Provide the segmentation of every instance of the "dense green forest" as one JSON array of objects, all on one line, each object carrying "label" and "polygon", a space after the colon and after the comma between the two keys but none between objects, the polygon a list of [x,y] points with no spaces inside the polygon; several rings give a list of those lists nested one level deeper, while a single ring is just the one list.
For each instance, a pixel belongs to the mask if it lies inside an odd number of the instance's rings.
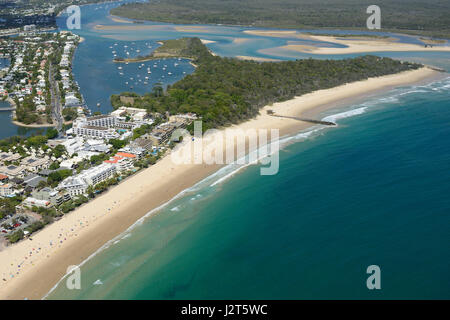
[{"label": "dense green forest", "polygon": [[312,59],[278,62],[258,62],[213,56],[199,38],[191,38],[188,42],[191,55],[196,55],[194,61],[198,66],[195,72],[172,85],[163,93],[161,86],[154,86],[153,91],[142,96],[132,93],[124,93],[111,96],[112,105],[116,108],[124,105],[119,96],[130,96],[135,97],[132,104],[126,105],[146,109],[150,112],[156,112],[163,113],[168,110],[171,114],[193,112],[203,118],[203,122],[208,128],[222,126],[232,123],[237,123],[257,115],[260,108],[271,103],[288,100],[292,98],[315,90],[334,87],[346,83],[417,68],[422,65],[373,56],[368,56],[339,60],[318,60]]},{"label": "dense green forest", "polygon": [[366,29],[366,20],[368,16],[366,10],[369,5],[376,4],[381,8],[381,25],[383,30],[410,32],[429,36],[450,38],[450,1],[446,0],[378,0],[374,4],[373,0],[233,0],[160,0],[147,3],[139,3],[127,4],[112,10],[111,14],[134,19],[181,23],[225,24],[264,27],[295,28],[345,28]]}]

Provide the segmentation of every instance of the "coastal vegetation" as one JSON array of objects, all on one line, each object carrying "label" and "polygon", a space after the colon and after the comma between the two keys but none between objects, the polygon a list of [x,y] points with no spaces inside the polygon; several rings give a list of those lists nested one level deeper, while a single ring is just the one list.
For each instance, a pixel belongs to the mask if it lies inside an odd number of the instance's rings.
[{"label": "coastal vegetation", "polygon": [[[247,61],[231,58],[213,56],[199,38],[193,38],[188,41],[184,38],[177,41],[190,44],[184,53],[194,57],[193,62],[198,66],[195,72],[172,85],[162,94],[156,89],[142,96],[132,93],[123,93],[119,95],[112,95],[111,100],[112,105],[117,108],[123,105],[146,109],[149,112],[165,113],[167,111],[172,114],[192,112],[201,117],[204,125],[208,128],[224,126],[246,120],[257,115],[261,107],[293,98],[316,90],[334,87],[347,83],[419,68],[420,64],[410,63],[370,55],[355,58],[339,60],[319,60],[311,59],[277,62],[263,62]],[[126,103],[120,97],[133,97],[132,102]]]},{"label": "coastal vegetation", "polygon": [[[324,0],[320,1],[310,0],[202,0],[163,0],[143,3],[135,3],[125,4],[110,11],[114,15],[132,19],[158,21],[176,23],[245,25],[259,27],[292,28],[331,28],[366,29],[367,7],[375,3],[370,0]],[[382,25],[383,31],[393,31],[418,34],[429,36],[450,38],[450,2],[438,0],[419,1],[389,0],[380,0],[376,3],[382,10]]]},{"label": "coastal vegetation", "polygon": [[138,62],[158,59],[165,58],[177,58],[196,59],[203,53],[204,49],[203,47],[199,46],[194,38],[180,38],[182,39],[160,41],[161,46],[157,48],[150,54],[146,56],[138,56],[134,58],[129,58],[125,59],[120,57],[113,60],[116,62]]}]

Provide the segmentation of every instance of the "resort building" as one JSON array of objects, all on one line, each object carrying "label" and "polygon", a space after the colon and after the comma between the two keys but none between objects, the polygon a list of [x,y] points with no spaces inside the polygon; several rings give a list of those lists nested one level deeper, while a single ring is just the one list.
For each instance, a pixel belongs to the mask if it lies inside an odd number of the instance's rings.
[{"label": "resort building", "polygon": [[68,139],[62,143],[60,144],[64,146],[68,154],[71,156],[75,153],[82,149],[82,148],[84,144],[84,139],[80,137],[74,137],[76,138]]},{"label": "resort building", "polygon": [[25,187],[32,190],[36,189],[41,181],[46,181],[46,178],[44,178],[36,174],[32,174],[27,176],[23,178],[25,186]]},{"label": "resort building", "polygon": [[64,180],[58,185],[57,189],[62,190],[66,190],[67,192],[71,197],[80,195],[85,194],[87,189],[89,185],[83,179],[76,176],[72,176],[74,177],[69,177]]},{"label": "resort building", "polygon": [[17,153],[1,152],[0,155],[0,161],[10,161],[10,162],[19,160],[21,157],[21,155]]},{"label": "resort building", "polygon": [[109,128],[114,127],[116,123],[116,119],[114,116],[106,115],[98,115],[100,116],[95,116],[87,118],[85,118],[85,121],[86,125],[91,126],[105,127]]},{"label": "resort building", "polygon": [[37,173],[43,169],[47,169],[48,168],[50,164],[50,160],[47,158],[38,158],[32,155],[31,156],[24,158],[21,162],[22,165],[25,166],[28,171]]},{"label": "resort building", "polygon": [[46,200],[42,200],[36,199],[32,197],[28,197],[21,203],[24,205],[32,207],[34,206],[38,207],[42,207],[47,208],[51,206],[51,202]]},{"label": "resort building", "polygon": [[116,166],[112,165],[109,163],[104,163],[100,165],[84,171],[77,175],[72,177],[68,177],[59,184],[58,189],[60,190],[64,189],[72,196],[76,196],[81,194],[85,194],[87,189],[91,185],[95,185],[112,177],[116,172]]},{"label": "resort building", "polygon": [[120,156],[129,157],[126,155],[134,155],[138,159],[142,158],[146,154],[146,150],[140,147],[134,147],[129,146],[119,149],[117,155],[122,155]]},{"label": "resort building", "polygon": [[48,187],[43,188],[43,189],[32,192],[32,198],[39,200],[49,201],[52,205],[57,206],[61,204],[66,201],[70,200],[70,196],[69,193],[63,193]]},{"label": "resort building", "polygon": [[[133,169],[133,158],[120,156],[121,155],[117,155],[107,160],[105,160],[104,163],[107,163],[112,165],[116,167],[116,171],[118,172],[122,172],[127,171]],[[136,156],[133,157],[136,158]]]},{"label": "resort building", "polygon": [[6,197],[10,196],[14,194],[14,190],[12,186],[13,185],[7,184],[2,184],[4,185],[0,185],[0,197]]},{"label": "resort building", "polygon": [[0,173],[6,175],[10,177],[23,177],[26,172],[26,168],[24,166],[20,166],[10,165],[8,166],[4,166],[0,167]]},{"label": "resort building", "polygon": [[1,174],[0,175],[0,183],[4,183],[3,184],[8,182],[9,181],[9,177],[7,175]]}]

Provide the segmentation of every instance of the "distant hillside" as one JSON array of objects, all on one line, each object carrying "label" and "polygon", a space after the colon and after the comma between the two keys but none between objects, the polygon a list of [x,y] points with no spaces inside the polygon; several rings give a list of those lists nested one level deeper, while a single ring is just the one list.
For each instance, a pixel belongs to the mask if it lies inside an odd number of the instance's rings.
[{"label": "distant hillside", "polygon": [[149,3],[127,4],[112,10],[111,14],[135,19],[179,23],[190,23],[248,25],[262,27],[297,28],[347,28],[366,29],[366,8],[373,4],[380,6],[382,14],[382,29],[389,30],[407,32],[430,36],[450,38],[450,1],[446,0],[381,0],[375,1],[369,0],[240,0],[160,0]]}]

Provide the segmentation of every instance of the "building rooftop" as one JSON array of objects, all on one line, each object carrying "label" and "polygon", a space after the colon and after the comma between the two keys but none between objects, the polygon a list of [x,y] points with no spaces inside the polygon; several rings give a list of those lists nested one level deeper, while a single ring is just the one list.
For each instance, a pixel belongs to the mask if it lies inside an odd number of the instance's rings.
[{"label": "building rooftop", "polygon": [[129,153],[123,152],[119,152],[115,155],[122,157],[131,158],[136,158],[136,155]]}]

